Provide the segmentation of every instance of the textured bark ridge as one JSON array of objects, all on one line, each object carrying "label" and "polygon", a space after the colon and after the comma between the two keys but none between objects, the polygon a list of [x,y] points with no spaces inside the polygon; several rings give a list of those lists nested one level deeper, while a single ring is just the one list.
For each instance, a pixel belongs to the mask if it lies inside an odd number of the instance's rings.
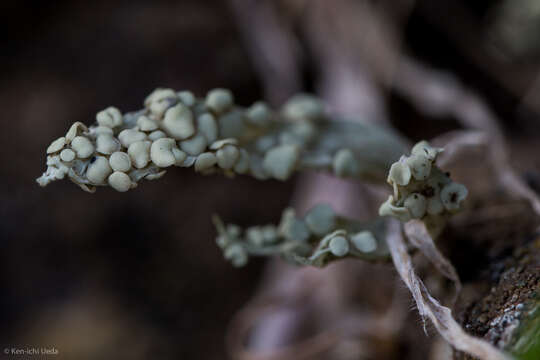
[{"label": "textured bark ridge", "polygon": [[[484,339],[514,355],[518,359],[540,359],[539,341],[540,333],[540,236],[533,220],[523,216],[519,220],[516,215],[528,213],[519,209],[521,205],[516,205],[515,212],[508,215],[506,219],[498,222],[490,221],[492,231],[471,231],[475,228],[479,230],[481,224],[471,225],[469,234],[474,234],[474,239],[465,239],[472,242],[472,247],[490,244],[490,250],[479,264],[484,264],[484,268],[465,283],[463,294],[457,305],[456,313],[459,321],[468,333]],[[469,355],[456,351],[454,359],[472,359]],[[474,272],[473,267],[468,268]]]}]

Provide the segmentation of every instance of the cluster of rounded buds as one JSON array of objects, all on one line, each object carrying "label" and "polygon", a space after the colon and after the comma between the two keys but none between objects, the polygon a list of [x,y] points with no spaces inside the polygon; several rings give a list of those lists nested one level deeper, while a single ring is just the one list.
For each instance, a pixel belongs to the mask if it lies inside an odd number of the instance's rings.
[{"label": "cluster of rounded buds", "polygon": [[[67,176],[85,190],[92,192],[96,186],[109,185],[119,191],[126,191],[136,186],[140,179],[158,179],[169,166],[194,167],[195,171],[210,174],[218,171],[230,176],[237,174],[249,174],[258,179],[286,180],[297,170],[307,168],[326,170],[340,176],[376,178],[372,173],[382,173],[383,169],[396,158],[403,144],[399,138],[364,124],[330,119],[321,101],[312,96],[303,94],[292,97],[279,111],[273,111],[262,101],[245,108],[235,105],[232,93],[225,89],[213,89],[203,98],[197,98],[189,91],[177,92],[171,89],[158,88],[145,99],[143,110],[122,114],[116,107],[109,107],[97,113],[95,125],[88,127],[79,122],[73,124],[66,135],[52,142],[47,151],[47,170],[37,181],[42,186]],[[370,148],[371,158],[364,159],[365,148]],[[378,152],[377,146],[384,150]]]},{"label": "cluster of rounded buds", "polygon": [[279,225],[253,226],[243,230],[236,225],[224,225],[218,217],[213,217],[218,231],[217,244],[223,251],[225,258],[235,266],[242,266],[246,264],[250,255],[257,256],[280,255],[292,263],[322,267],[331,261],[348,256],[357,257],[369,260],[384,258],[388,255],[386,246],[377,239],[374,234],[378,233],[381,240],[381,224],[363,224],[338,216],[328,204],[319,204],[306,213],[302,219],[298,217],[293,209],[288,208],[283,213]]},{"label": "cluster of rounded buds", "polygon": [[414,219],[421,219],[431,221],[435,218],[442,217],[459,211],[463,201],[467,196],[468,192],[464,185],[454,182],[449,178],[449,173],[445,173],[435,166],[435,162],[438,155],[443,149],[430,146],[427,141],[420,141],[413,148],[410,156],[403,156],[391,166],[388,176],[387,181],[393,188],[393,194],[379,207],[379,215],[384,216],[392,216],[404,222]]}]

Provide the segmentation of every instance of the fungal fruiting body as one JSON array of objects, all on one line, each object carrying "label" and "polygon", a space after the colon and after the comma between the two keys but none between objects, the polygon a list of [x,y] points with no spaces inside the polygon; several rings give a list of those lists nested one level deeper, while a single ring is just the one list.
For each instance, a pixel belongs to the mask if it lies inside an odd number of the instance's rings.
[{"label": "fungal fruiting body", "polygon": [[258,179],[288,180],[295,170],[308,169],[326,170],[343,177],[356,177],[369,180],[380,180],[389,164],[397,159],[405,147],[405,142],[391,131],[353,121],[337,119],[326,112],[321,101],[312,96],[302,94],[291,98],[279,111],[273,111],[262,101],[245,108],[235,105],[232,93],[224,89],[213,89],[203,98],[197,98],[189,91],[177,92],[171,89],[158,88],[145,99],[143,110],[122,114],[116,107],[109,107],[97,113],[95,123],[88,127],[79,122],[74,123],[65,135],[52,142],[47,150],[47,170],[37,181],[42,187],[66,176],[86,191],[93,192],[97,186],[110,186],[120,192],[135,188],[141,179],[159,179],[170,166],[194,167],[195,171],[205,174],[220,172],[226,175],[248,174]]},{"label": "fungal fruiting body", "polygon": [[435,237],[441,229],[449,215],[453,214],[461,209],[463,200],[468,196],[468,189],[463,185],[452,181],[448,173],[441,171],[435,164],[438,155],[444,149],[432,147],[427,141],[421,141],[412,148],[411,156],[403,156],[390,167],[387,181],[393,188],[393,194],[379,207],[379,215],[395,217],[404,223],[412,219],[420,219],[425,222],[428,229]]}]

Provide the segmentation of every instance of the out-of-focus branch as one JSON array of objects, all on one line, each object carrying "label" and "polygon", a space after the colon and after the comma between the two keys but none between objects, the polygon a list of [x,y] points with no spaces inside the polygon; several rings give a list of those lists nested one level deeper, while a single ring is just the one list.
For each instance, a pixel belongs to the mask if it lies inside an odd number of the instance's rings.
[{"label": "out-of-focus branch", "polygon": [[255,68],[262,81],[266,100],[275,105],[280,104],[293,94],[301,90],[300,65],[300,59],[301,55],[300,48],[294,36],[288,27],[277,14],[272,1],[262,0],[229,0],[230,7],[234,15],[241,34],[246,43],[246,47]]}]

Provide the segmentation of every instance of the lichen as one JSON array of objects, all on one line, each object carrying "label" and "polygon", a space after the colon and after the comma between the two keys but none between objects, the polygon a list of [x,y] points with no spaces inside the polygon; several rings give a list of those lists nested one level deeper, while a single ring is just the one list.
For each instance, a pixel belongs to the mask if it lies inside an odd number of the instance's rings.
[{"label": "lichen", "polygon": [[437,237],[442,230],[447,218],[461,209],[463,202],[468,194],[467,188],[463,185],[452,181],[449,173],[445,173],[436,166],[436,160],[439,153],[443,152],[442,148],[434,148],[426,141],[420,141],[412,149],[410,156],[402,156],[398,161],[391,165],[388,176],[387,181],[393,188],[393,194],[379,207],[379,215],[393,217],[403,222],[415,219],[422,220],[433,238]]},{"label": "lichen", "polygon": [[66,176],[86,191],[94,192],[97,186],[110,186],[119,191],[133,189],[141,179],[155,179],[161,177],[169,167],[194,167],[196,172],[204,174],[222,173],[229,176],[248,174],[258,179],[288,180],[296,170],[311,169],[328,171],[342,177],[355,177],[368,180],[381,180],[388,165],[402,153],[405,142],[391,131],[339,118],[326,112],[322,102],[313,96],[301,95],[293,97],[280,110],[272,110],[263,102],[257,102],[246,109],[235,104],[233,94],[225,89],[213,89],[203,98],[197,98],[190,92],[158,88],[145,99],[143,110],[122,114],[117,108],[111,106],[97,113],[96,123],[88,127],[79,122],[73,124],[66,135],[52,142],[47,151],[47,170],[37,181],[42,187]]}]

